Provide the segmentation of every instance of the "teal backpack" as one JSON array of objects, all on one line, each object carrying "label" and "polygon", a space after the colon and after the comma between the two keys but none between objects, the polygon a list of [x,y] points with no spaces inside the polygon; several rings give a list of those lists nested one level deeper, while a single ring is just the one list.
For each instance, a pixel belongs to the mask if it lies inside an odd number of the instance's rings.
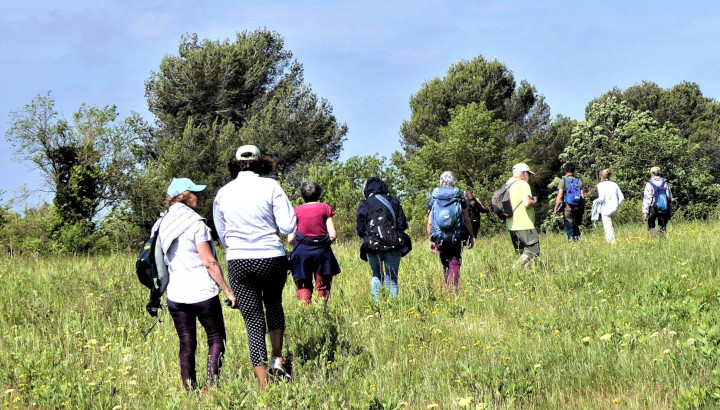
[{"label": "teal backpack", "polygon": [[432,192],[431,206],[432,220],[430,239],[441,248],[448,248],[461,245],[470,238],[470,234],[467,229],[461,202],[464,200],[460,189],[455,187],[437,187]]}]

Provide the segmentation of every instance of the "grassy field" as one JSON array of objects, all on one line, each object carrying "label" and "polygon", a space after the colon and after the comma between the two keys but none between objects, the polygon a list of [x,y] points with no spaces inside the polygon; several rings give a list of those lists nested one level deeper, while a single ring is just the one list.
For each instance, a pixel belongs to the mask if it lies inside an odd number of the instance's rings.
[{"label": "grassy field", "polygon": [[[512,266],[516,258],[506,235],[483,239],[464,255],[459,295],[450,297],[444,290],[439,260],[420,242],[400,266],[400,297],[374,303],[369,294],[369,266],[358,259],[357,243],[335,246],[343,272],[334,282],[334,292],[327,309],[318,304],[302,309],[294,297],[294,286],[289,278],[284,297],[287,320],[285,355],[293,360],[294,382],[274,383],[265,393],[258,392],[249,361],[244,326],[239,312],[225,309],[228,345],[220,386],[209,395],[183,392],[177,359],[177,337],[168,313],[145,340],[142,335],[153,322],[144,311],[146,292],[134,276],[135,255],[29,258],[1,258],[0,317],[0,405],[18,408],[247,408],[513,408],[671,408],[720,405],[720,366],[719,287],[720,222],[672,224],[666,241],[651,240],[641,225],[620,227],[616,246],[605,243],[601,228],[584,235],[582,243],[567,243],[562,234],[541,236],[542,256],[529,274]],[[198,376],[203,379],[206,348],[203,332],[199,332]]]}]

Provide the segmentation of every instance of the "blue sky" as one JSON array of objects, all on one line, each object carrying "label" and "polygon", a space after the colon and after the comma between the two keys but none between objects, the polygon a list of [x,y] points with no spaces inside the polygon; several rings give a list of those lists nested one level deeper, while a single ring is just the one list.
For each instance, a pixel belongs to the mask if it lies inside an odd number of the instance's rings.
[{"label": "blue sky", "polygon": [[[253,1],[177,1],[34,0],[21,2],[4,2],[0,7],[0,158],[0,186],[5,202],[17,194],[17,187],[26,184],[29,190],[42,189],[41,178],[31,165],[11,161],[11,149],[4,137],[10,122],[10,111],[20,109],[35,96],[51,90],[58,111],[68,119],[83,102],[93,105],[116,105],[123,118],[133,110],[152,121],[144,95],[144,82],[166,54],[175,55],[181,34],[196,32],[200,38],[220,39],[231,38],[239,31],[268,27],[284,36],[287,47],[305,68],[305,78],[317,94],[329,100],[339,121],[347,123],[349,129],[341,160],[353,155],[390,154],[400,148],[398,133],[402,122],[410,117],[409,98],[427,81],[444,75],[451,64],[480,55],[505,63],[518,81],[525,79],[545,96],[553,115],[561,114],[582,121],[587,102],[614,87],[626,88],[647,79],[668,88],[684,80],[697,82],[705,96],[720,100],[720,1],[532,1],[528,0],[422,1]],[[30,198],[30,205],[48,196],[39,194]]]}]

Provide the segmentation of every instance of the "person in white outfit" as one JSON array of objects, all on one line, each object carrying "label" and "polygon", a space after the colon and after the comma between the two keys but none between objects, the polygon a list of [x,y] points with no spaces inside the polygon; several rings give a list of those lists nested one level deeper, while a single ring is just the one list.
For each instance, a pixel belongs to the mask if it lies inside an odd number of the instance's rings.
[{"label": "person in white outfit", "polygon": [[[255,145],[240,146],[228,165],[232,180],[220,189],[215,197],[213,210],[215,226],[219,237],[226,250],[230,285],[237,299],[237,304],[245,321],[251,360],[261,388],[265,390],[268,371],[279,379],[286,376],[285,360],[282,356],[282,348],[285,325],[285,317],[282,302],[282,293],[286,282],[289,264],[280,236],[292,233],[296,228],[296,218],[294,210],[281,186],[273,179],[261,176],[273,172],[276,163],[270,157],[262,155]],[[266,329],[269,333],[272,351],[271,362],[267,365]]]},{"label": "person in white outfit", "polygon": [[615,239],[614,230],[612,222],[612,217],[616,215],[620,206],[625,199],[621,190],[617,184],[610,180],[612,173],[611,169],[604,169],[600,174],[601,181],[597,186],[598,199],[599,199],[601,206],[600,212],[604,231],[606,239],[609,243],[614,243]]}]

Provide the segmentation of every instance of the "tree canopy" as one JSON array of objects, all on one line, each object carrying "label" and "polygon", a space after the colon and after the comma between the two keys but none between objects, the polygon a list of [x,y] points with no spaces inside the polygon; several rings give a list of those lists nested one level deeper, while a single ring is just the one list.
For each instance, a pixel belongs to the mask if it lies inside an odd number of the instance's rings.
[{"label": "tree canopy", "polygon": [[[304,81],[302,66],[284,46],[284,40],[278,33],[264,29],[237,33],[234,40],[199,40],[196,34],[182,36],[177,55],[166,56],[162,61],[158,72],[152,73],[146,84],[146,94],[151,112],[158,117],[158,126],[148,147],[148,158],[154,159],[155,164],[145,177],[148,187],[181,175],[208,185],[209,193],[226,183],[228,162],[239,145],[256,144],[263,153],[275,159],[279,173],[288,173],[301,164],[323,163],[337,159],[347,132],[347,126],[338,122],[328,101],[317,96]],[[212,197],[201,198],[201,214],[209,213]]]},{"label": "tree canopy", "polygon": [[432,80],[423,84],[419,91],[410,98],[411,119],[403,123],[400,130],[402,146],[408,154],[420,148],[429,140],[441,141],[440,129],[448,124],[451,119],[451,110],[472,103],[483,103],[494,119],[504,121],[508,126],[505,131],[507,139],[515,143],[523,142],[549,122],[549,108],[535,88],[524,80],[517,84],[511,71],[502,63],[496,60],[488,61],[481,55],[469,61],[463,60],[451,66],[444,78],[436,77]]}]

